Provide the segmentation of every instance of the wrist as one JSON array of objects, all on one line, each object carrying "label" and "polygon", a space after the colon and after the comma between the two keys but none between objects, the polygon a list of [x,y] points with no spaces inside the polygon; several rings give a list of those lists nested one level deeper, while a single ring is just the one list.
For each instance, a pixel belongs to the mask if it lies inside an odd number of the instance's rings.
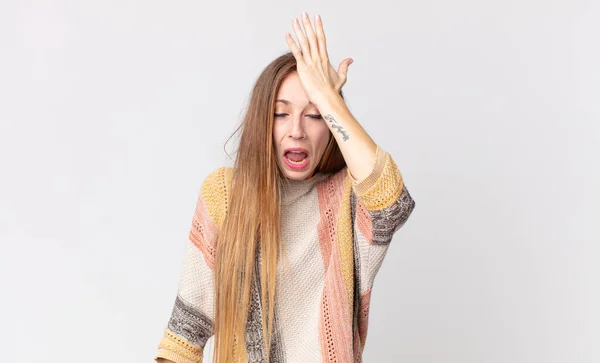
[{"label": "wrist", "polygon": [[316,99],[314,104],[319,110],[332,107],[330,106],[336,105],[340,103],[344,103],[344,101],[340,94],[331,89],[320,93],[320,94]]}]

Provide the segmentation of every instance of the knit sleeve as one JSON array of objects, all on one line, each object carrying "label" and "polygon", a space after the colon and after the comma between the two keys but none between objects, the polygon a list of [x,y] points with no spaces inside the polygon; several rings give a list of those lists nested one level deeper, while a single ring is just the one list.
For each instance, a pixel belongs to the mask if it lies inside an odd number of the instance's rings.
[{"label": "knit sleeve", "polygon": [[226,168],[222,167],[210,174],[204,181],[198,197],[187,240],[185,244],[184,260],[177,293],[171,315],[165,328],[154,359],[164,358],[177,363],[198,363],[203,361],[203,352],[207,341],[214,333],[214,273],[216,246],[216,239],[221,225],[224,219],[227,201]]},{"label": "knit sleeve", "polygon": [[376,162],[372,171],[369,176],[360,181],[355,180],[348,169],[348,176],[351,181],[352,187],[353,227],[358,249],[362,283],[361,290],[365,292],[370,289],[376,274],[380,267],[393,236],[405,223],[415,207],[415,202],[410,195],[397,166],[390,154],[378,146],[376,154]]}]

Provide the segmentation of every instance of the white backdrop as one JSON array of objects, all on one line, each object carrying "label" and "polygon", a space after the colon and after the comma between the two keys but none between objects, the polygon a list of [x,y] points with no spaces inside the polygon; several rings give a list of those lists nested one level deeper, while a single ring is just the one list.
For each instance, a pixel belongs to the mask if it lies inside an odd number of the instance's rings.
[{"label": "white backdrop", "polygon": [[395,237],[374,285],[365,362],[458,363],[600,362],[599,222],[600,218],[600,71],[600,2],[542,0],[391,2],[276,1],[228,2],[173,1],[4,1],[0,3],[0,259],[2,361],[9,362],[150,362],[172,310],[193,210],[202,180],[219,165],[230,165],[222,146],[237,125],[254,81],[266,64],[287,50],[284,35],[301,11],[322,14],[332,61],[353,57],[345,92],[350,109],[376,142],[393,155],[417,204],[414,214]]}]

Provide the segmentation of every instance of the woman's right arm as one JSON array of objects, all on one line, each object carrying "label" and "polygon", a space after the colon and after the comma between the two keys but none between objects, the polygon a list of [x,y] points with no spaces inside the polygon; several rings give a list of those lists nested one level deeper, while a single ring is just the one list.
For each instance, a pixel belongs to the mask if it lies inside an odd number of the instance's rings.
[{"label": "woman's right arm", "polygon": [[378,146],[376,156],[376,163],[370,175],[361,181],[354,180],[353,176],[348,172],[352,184],[351,203],[353,211],[353,222],[354,236],[356,241],[355,254],[359,262],[358,282],[360,318],[358,324],[360,341],[363,347],[366,340],[370,299],[375,277],[379,270],[395,233],[404,225],[413,211],[416,205],[405,184],[401,172],[390,154]]},{"label": "woman's right arm", "polygon": [[225,184],[226,168],[222,167],[212,173],[204,180],[201,191],[198,197],[190,231],[185,246],[184,260],[177,294],[169,321],[165,328],[154,359],[159,363],[200,363],[203,359],[203,352],[206,342],[214,333],[214,273],[216,246],[216,240],[221,223],[224,220],[227,188]]}]

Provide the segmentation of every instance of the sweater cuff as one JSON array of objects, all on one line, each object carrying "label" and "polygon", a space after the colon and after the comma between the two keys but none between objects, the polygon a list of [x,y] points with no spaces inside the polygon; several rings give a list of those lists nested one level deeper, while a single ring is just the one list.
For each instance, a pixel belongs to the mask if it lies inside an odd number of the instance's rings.
[{"label": "sweater cuff", "polygon": [[369,175],[364,179],[360,181],[356,180],[351,174],[349,169],[347,169],[348,175],[352,183],[354,190],[357,195],[362,195],[375,185],[375,183],[381,175],[384,167],[387,154],[379,145],[377,145],[376,152],[376,160],[373,169]]},{"label": "sweater cuff", "polygon": [[179,336],[167,328],[164,332],[164,336],[160,342],[157,353],[153,360],[158,361],[159,357],[165,359],[178,363],[202,363],[203,359],[203,348],[196,345]]},{"label": "sweater cuff", "polygon": [[402,176],[395,162],[387,152],[378,146],[376,156],[376,161],[372,172],[363,181],[357,181],[353,178],[348,169],[348,174],[352,182],[352,187],[354,192],[366,209],[371,211],[380,210],[388,207],[398,200],[402,192],[403,186],[403,181]]}]

